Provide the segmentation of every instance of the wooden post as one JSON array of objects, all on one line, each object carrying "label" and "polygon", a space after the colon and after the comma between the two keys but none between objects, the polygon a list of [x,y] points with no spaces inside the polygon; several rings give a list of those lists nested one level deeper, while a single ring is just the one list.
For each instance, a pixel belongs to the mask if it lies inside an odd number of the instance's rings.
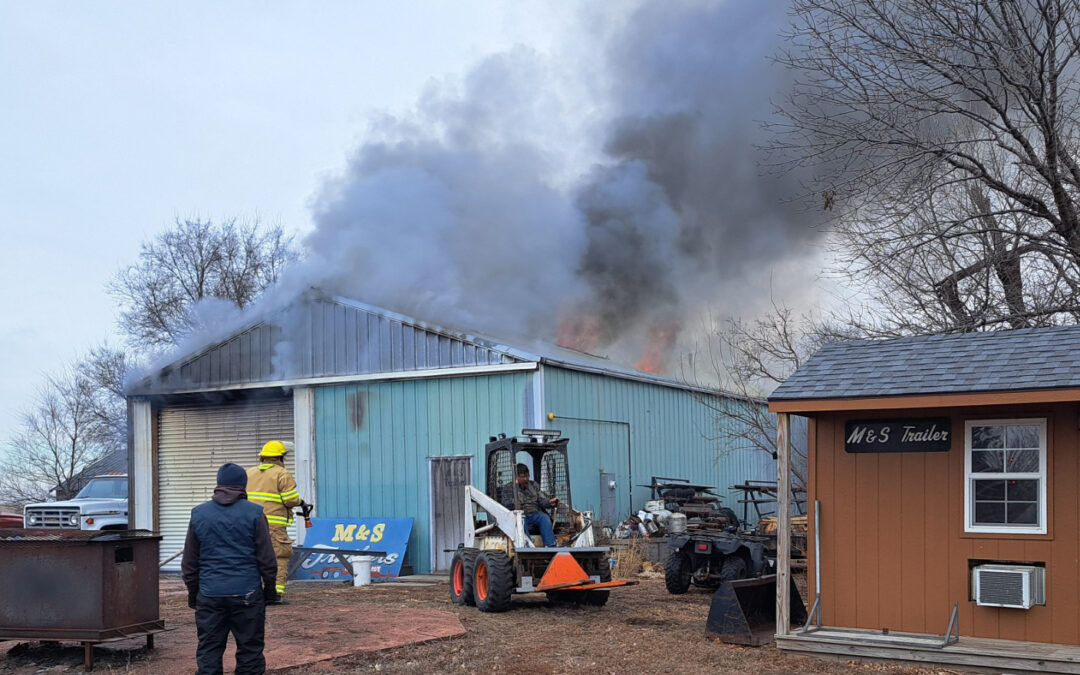
[{"label": "wooden post", "polygon": [[777,537],[776,621],[776,635],[786,635],[790,633],[791,535],[791,471],[790,419],[788,413],[777,413],[777,452],[778,456],[777,495],[777,516],[778,520]]}]

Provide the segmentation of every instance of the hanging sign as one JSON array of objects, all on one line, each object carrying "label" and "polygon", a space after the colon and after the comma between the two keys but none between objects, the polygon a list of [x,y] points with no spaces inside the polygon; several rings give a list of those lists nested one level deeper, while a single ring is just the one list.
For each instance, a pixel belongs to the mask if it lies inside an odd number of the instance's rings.
[{"label": "hanging sign", "polygon": [[[311,518],[312,526],[305,531],[304,546],[315,548],[325,547],[335,549],[384,551],[387,555],[372,560],[371,574],[372,581],[383,581],[399,576],[413,524],[413,518]],[[289,578],[299,580],[343,580],[352,577],[352,570],[343,567],[337,557],[331,554],[311,554]],[[355,556],[347,556],[351,563]]]},{"label": "hanging sign", "polygon": [[848,420],[845,425],[845,452],[850,453],[944,452],[951,448],[951,421],[948,417],[934,418],[876,420]]}]

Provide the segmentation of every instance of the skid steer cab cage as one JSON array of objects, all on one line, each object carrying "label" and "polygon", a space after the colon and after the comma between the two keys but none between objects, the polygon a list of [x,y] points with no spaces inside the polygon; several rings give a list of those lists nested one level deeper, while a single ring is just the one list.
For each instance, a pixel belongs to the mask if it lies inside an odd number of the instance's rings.
[{"label": "skid steer cab cage", "polygon": [[540,430],[524,429],[522,437],[493,437],[485,447],[486,486],[485,493],[496,501],[501,501],[501,491],[511,486],[516,477],[516,465],[522,463],[529,467],[531,479],[537,482],[541,490],[550,496],[558,498],[560,504],[549,513],[556,529],[567,522],[569,515],[567,511],[571,501],[567,448],[570,438],[559,438],[562,432],[551,430]]},{"label": "skid steer cab cage", "polygon": [[[559,438],[560,432],[548,430],[523,430],[523,437],[493,436],[485,448],[486,492],[470,485],[464,487],[465,525],[461,545],[455,552],[451,563],[450,596],[454,604],[474,604],[482,611],[502,611],[508,608],[513,593],[545,592],[550,600],[600,606],[607,602],[610,587],[633,585],[635,581],[611,581],[610,548],[596,545],[590,513],[574,511],[571,504],[567,453],[568,439]],[[523,511],[507,507],[500,498],[505,490],[512,488],[519,462],[530,466],[530,475],[545,493],[560,500],[551,513],[556,546],[543,546],[540,537],[528,532]]]}]

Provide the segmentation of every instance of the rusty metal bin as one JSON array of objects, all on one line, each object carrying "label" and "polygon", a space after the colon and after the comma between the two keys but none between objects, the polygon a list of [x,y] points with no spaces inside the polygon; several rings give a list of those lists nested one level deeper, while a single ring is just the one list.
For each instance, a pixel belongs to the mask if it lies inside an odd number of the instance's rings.
[{"label": "rusty metal bin", "polygon": [[0,529],[0,639],[67,640],[97,642],[141,635],[164,628],[159,616],[158,548],[161,537],[146,531],[66,531],[22,529]]}]

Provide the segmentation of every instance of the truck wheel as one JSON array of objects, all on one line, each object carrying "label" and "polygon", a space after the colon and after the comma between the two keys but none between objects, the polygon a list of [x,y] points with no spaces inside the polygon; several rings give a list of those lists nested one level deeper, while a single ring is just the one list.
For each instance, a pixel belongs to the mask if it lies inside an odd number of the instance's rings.
[{"label": "truck wheel", "polygon": [[473,590],[476,607],[481,611],[488,612],[500,612],[508,609],[514,586],[514,574],[512,564],[505,552],[491,550],[480,552],[475,561],[473,579]]},{"label": "truck wheel", "polygon": [[469,548],[460,548],[454,553],[450,568],[450,581],[449,586],[451,601],[456,605],[475,605],[473,585],[473,580],[475,563],[478,553],[477,549]]},{"label": "truck wheel", "polygon": [[740,555],[736,553],[734,554],[725,556],[720,569],[721,582],[733,581],[749,577],[747,561]]},{"label": "truck wheel", "polygon": [[670,594],[685,594],[689,588],[693,571],[692,561],[688,555],[678,551],[673,551],[665,563],[665,585]]}]

